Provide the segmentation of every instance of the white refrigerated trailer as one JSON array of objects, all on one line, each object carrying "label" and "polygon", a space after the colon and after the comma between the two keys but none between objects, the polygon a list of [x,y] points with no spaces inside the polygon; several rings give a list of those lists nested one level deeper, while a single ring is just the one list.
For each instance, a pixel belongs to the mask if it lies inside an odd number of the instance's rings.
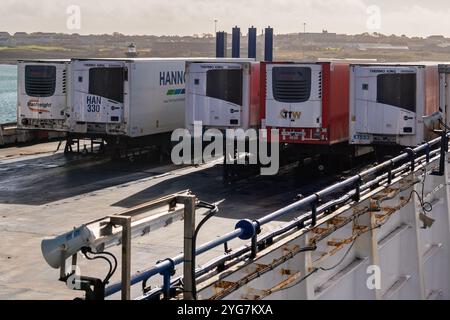
[{"label": "white refrigerated trailer", "polygon": [[61,131],[69,131],[67,116],[69,111],[68,106],[69,97],[71,92],[70,65],[70,60],[19,60],[17,64],[18,68],[18,84],[17,125],[19,129],[36,130]]},{"label": "white refrigerated trailer", "polygon": [[256,62],[252,59],[235,59],[228,61],[224,60],[219,62],[197,61],[187,62],[186,71],[186,128],[193,133],[194,123],[201,122],[204,128],[214,128],[224,130],[230,128],[234,129],[241,128],[245,130],[250,128],[259,126],[260,72],[260,63]]},{"label": "white refrigerated trailer", "polygon": [[72,67],[73,95],[71,96],[70,129],[71,133],[80,136],[92,138],[103,138],[110,144],[132,146],[159,144],[170,145],[170,135],[175,129],[185,129],[185,68],[188,61],[227,61],[231,59],[205,58],[135,58],[131,59],[72,59]]},{"label": "white refrigerated trailer", "polygon": [[186,59],[161,59],[102,59],[98,60],[78,59],[72,60],[73,95],[71,105],[71,132],[82,134],[98,136],[138,138],[158,134],[167,133],[179,128],[184,128],[185,74],[184,70]]},{"label": "white refrigerated trailer", "polygon": [[423,117],[438,111],[439,105],[439,81],[437,64],[433,65],[400,65],[374,64],[372,65],[351,65],[350,73],[350,143],[357,145],[395,145],[405,147],[416,146],[432,138],[432,131],[424,126]]}]

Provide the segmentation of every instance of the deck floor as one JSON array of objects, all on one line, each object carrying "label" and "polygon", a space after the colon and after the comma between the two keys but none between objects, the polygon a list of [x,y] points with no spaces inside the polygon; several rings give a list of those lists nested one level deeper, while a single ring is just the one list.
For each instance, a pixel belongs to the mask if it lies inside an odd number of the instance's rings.
[{"label": "deck floor", "polygon": [[[58,282],[59,272],[48,267],[41,254],[40,243],[45,238],[61,234],[92,220],[112,214],[162,196],[188,189],[202,200],[209,202],[220,202],[220,212],[201,231],[198,243],[203,243],[234,229],[237,220],[258,218],[290,204],[299,193],[308,194],[330,182],[334,177],[324,177],[313,182],[300,179],[295,174],[282,174],[272,177],[258,177],[230,186],[222,184],[221,165],[212,163],[195,168],[137,162],[133,163],[123,161],[113,162],[101,157],[65,155],[60,151],[56,152],[57,142],[21,148],[0,149],[0,233],[2,237],[0,244],[0,299],[71,299],[82,296],[82,293],[69,290],[64,283]],[[182,252],[182,222],[177,222],[166,228],[154,232],[147,236],[132,241],[132,271],[136,272],[153,266],[156,261],[172,257]],[[80,258],[80,267],[83,275],[104,277],[108,267],[101,262],[88,264],[86,260]],[[222,253],[223,248],[219,248],[199,257],[198,262],[202,263]],[[272,228],[284,221],[277,221],[263,228]],[[135,297],[140,294],[139,285],[132,290]],[[120,258],[120,248],[113,248],[112,252]],[[240,241],[233,241],[231,247],[242,245]],[[150,281],[155,285],[160,284],[161,278]],[[119,271],[112,280],[119,280]],[[293,217],[286,217],[285,222]]]}]

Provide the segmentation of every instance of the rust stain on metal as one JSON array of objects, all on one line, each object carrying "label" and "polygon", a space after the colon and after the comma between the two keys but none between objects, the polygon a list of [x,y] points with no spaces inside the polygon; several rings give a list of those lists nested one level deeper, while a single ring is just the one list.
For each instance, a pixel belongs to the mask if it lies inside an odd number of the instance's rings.
[{"label": "rust stain on metal", "polygon": [[256,269],[255,272],[259,272],[267,268],[268,266],[269,265],[259,264],[255,264]]},{"label": "rust stain on metal", "polygon": [[390,192],[387,190],[385,190],[371,197],[371,200],[377,201],[381,200],[385,198],[389,195]]},{"label": "rust stain on metal", "polygon": [[318,241],[318,238],[316,237],[312,237],[314,238],[310,238],[309,241],[309,246],[316,246]]},{"label": "rust stain on metal", "polygon": [[212,297],[210,299],[214,300],[221,295],[224,291],[233,287],[234,286],[236,286],[236,284],[237,283],[228,281],[221,280],[213,284],[212,288],[214,293]]},{"label": "rust stain on metal", "polygon": [[300,278],[301,274],[300,272],[299,272],[280,282],[279,284],[268,290],[265,290],[264,296],[266,297],[271,295],[274,292],[276,292],[283,289],[283,288],[287,287],[293,283],[298,279]]},{"label": "rust stain on metal", "polygon": [[355,240],[355,236],[352,237],[347,239],[339,239],[331,240],[327,242],[328,246],[341,247],[344,245],[349,244],[350,244]]},{"label": "rust stain on metal", "polygon": [[369,211],[372,212],[376,212],[381,210],[379,203],[379,201],[377,200],[372,199],[370,200],[370,204]]},{"label": "rust stain on metal", "polygon": [[285,276],[287,275],[291,275],[295,273],[293,270],[285,269],[281,269],[281,272],[280,270],[281,275]]},{"label": "rust stain on metal", "polygon": [[375,214],[375,218],[377,223],[378,224],[385,221],[389,215],[385,214],[384,215],[380,214],[376,215]]},{"label": "rust stain on metal", "polygon": [[312,232],[316,234],[321,235],[325,233],[331,229],[323,228],[318,228],[320,227],[313,229]]},{"label": "rust stain on metal", "polygon": [[283,249],[283,254],[289,253],[293,253],[299,250],[301,246],[295,245],[290,248],[290,247],[286,245],[287,246],[283,246],[282,251]]},{"label": "rust stain on metal", "polygon": [[387,213],[390,214],[394,213],[401,208],[395,207],[382,207],[382,211]]},{"label": "rust stain on metal", "polygon": [[231,282],[222,280],[220,281],[219,281],[212,286],[216,289],[224,290],[227,289],[231,287],[236,284],[233,282]]},{"label": "rust stain on metal", "polygon": [[326,258],[334,255],[344,248],[345,245],[348,245],[353,243],[360,236],[357,234],[347,239],[333,239],[327,242],[328,247],[329,246],[334,248],[333,249],[329,251],[324,253],[315,261],[313,262],[316,264],[320,262]]},{"label": "rust stain on metal", "polygon": [[250,300],[248,301],[261,300],[265,295],[265,291],[261,290],[259,290],[249,287],[250,288],[246,289],[246,293],[245,293],[241,296],[241,300]]},{"label": "rust stain on metal", "polygon": [[339,225],[341,224],[347,220],[347,218],[338,216],[339,217],[335,217],[329,221],[328,222],[329,225]]},{"label": "rust stain on metal", "polygon": [[364,233],[368,231],[369,229],[369,227],[368,226],[360,225],[355,224],[353,227],[353,231],[359,233]]},{"label": "rust stain on metal", "polygon": [[375,217],[376,221],[379,223],[384,221],[389,217],[396,213],[397,211],[401,209],[402,206],[397,206],[399,207],[383,207],[382,210],[383,214],[376,214]]}]

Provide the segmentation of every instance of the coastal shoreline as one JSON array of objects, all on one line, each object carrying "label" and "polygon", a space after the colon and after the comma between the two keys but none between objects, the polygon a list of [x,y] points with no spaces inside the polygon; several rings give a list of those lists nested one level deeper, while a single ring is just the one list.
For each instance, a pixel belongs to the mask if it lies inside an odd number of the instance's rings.
[{"label": "coastal shoreline", "polygon": [[2,61],[4,60],[0,60],[0,65],[17,65],[17,61],[6,60]]}]

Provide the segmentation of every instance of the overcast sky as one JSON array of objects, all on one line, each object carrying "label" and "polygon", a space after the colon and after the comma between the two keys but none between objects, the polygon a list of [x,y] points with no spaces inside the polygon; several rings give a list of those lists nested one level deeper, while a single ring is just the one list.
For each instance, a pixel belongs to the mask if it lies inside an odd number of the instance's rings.
[{"label": "overcast sky", "polygon": [[[230,31],[235,24],[244,29],[252,25],[261,28],[269,25],[275,27],[275,33],[303,32],[303,24],[307,23],[307,32],[319,32],[326,28],[329,32],[347,33],[351,34],[369,32],[414,36],[423,36],[442,34],[450,37],[450,0],[444,0],[305,0],[121,0],[0,0],[0,11],[2,15],[0,21],[0,30],[12,33],[19,31],[34,32],[38,31],[89,34],[109,33],[169,35],[190,35],[214,32],[214,19],[218,19],[218,29]],[[68,8],[73,9],[72,5],[79,6],[81,20],[77,19],[76,10],[67,13]],[[80,28],[76,29],[79,20]]]}]

